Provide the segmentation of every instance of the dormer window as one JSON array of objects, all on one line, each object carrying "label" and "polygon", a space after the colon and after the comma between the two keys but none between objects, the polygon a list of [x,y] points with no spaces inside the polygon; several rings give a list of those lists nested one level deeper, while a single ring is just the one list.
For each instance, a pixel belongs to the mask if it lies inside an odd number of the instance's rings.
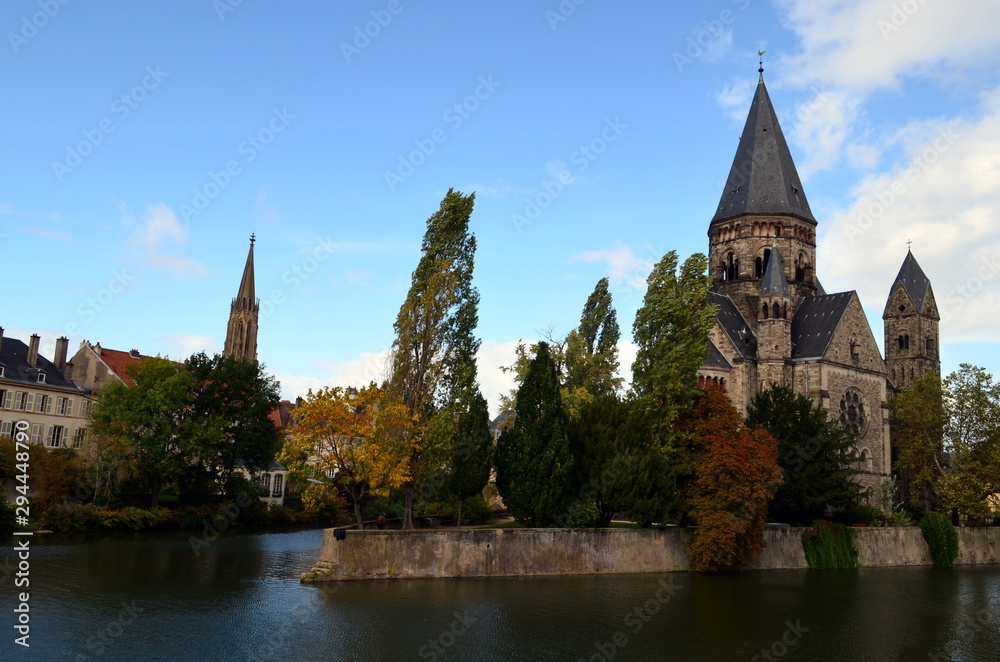
[{"label": "dormer window", "polygon": [[37,376],[37,382],[40,383],[46,383],[46,374],[43,372],[39,372]]},{"label": "dormer window", "polygon": [[5,376],[5,367],[1,365],[0,366],[0,378],[6,377]]}]

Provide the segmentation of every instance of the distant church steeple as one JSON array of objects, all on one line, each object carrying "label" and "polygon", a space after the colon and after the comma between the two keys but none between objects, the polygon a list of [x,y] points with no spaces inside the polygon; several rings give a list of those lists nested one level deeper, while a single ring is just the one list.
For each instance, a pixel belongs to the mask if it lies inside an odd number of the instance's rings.
[{"label": "distant church steeple", "polygon": [[257,341],[259,306],[259,301],[255,296],[254,271],[254,251],[255,235],[251,234],[250,247],[243,275],[237,295],[232,301],[231,310],[224,350],[224,355],[245,358],[252,360],[257,360]]},{"label": "distant church steeple", "polygon": [[928,372],[940,371],[939,344],[939,315],[930,281],[924,273],[909,249],[906,257],[892,285],[883,315],[886,370],[889,378],[897,388],[912,386],[914,381]]}]

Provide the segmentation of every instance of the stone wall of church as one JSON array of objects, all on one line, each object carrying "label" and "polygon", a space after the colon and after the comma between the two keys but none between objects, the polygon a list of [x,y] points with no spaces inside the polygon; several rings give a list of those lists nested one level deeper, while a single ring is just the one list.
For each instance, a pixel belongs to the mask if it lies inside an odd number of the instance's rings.
[{"label": "stone wall of church", "polygon": [[864,487],[877,490],[884,476],[889,474],[891,458],[889,447],[889,414],[884,376],[876,373],[862,372],[849,367],[832,364],[823,364],[825,390],[829,395],[826,408],[830,417],[856,430],[858,436],[856,447],[859,457],[857,468],[864,472],[858,479]]}]

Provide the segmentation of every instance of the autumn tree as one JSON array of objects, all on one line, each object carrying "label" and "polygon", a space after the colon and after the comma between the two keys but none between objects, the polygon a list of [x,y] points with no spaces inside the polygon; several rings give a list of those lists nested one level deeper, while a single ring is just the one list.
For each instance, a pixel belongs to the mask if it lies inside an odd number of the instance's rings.
[{"label": "autumn tree", "polygon": [[372,383],[359,391],[337,387],[310,391],[304,403],[294,410],[293,423],[280,457],[289,470],[289,479],[299,483],[310,483],[303,495],[303,501],[308,508],[311,503],[330,498],[332,486],[340,486],[348,493],[359,528],[364,528],[361,505],[367,495],[388,496],[390,490],[400,487],[409,479],[409,465],[414,439],[413,417],[402,402]]},{"label": "autumn tree", "polygon": [[516,519],[530,526],[537,526],[564,512],[571,498],[572,460],[567,437],[567,417],[562,405],[559,382],[548,345],[544,342],[538,344],[538,349],[523,383],[517,393],[516,417],[511,426],[502,433],[497,443],[496,457],[497,487],[505,504]]},{"label": "autumn tree", "polygon": [[396,336],[393,346],[392,372],[389,381],[389,390],[405,404],[415,419],[420,443],[413,445],[409,464],[411,472],[404,485],[404,528],[412,528],[414,501],[421,484],[443,469],[438,461],[427,461],[441,449],[432,447],[431,443],[448,444],[450,440],[438,434],[423,438],[432,418],[441,410],[460,399],[471,403],[471,392],[478,389],[475,358],[480,342],[474,334],[478,319],[479,293],[472,284],[476,238],[467,230],[476,195],[449,190],[436,213],[429,218],[422,244],[422,256],[413,274],[410,288],[394,325]]},{"label": "autumn tree", "polygon": [[206,466],[224,494],[232,496],[235,480],[241,465],[252,474],[266,469],[281,449],[282,439],[270,416],[280,403],[278,382],[257,361],[233,356],[224,356],[217,354],[210,358],[205,353],[197,353],[184,362],[194,381],[192,415],[199,424],[198,448],[197,455],[198,461]]},{"label": "autumn tree", "polygon": [[160,494],[165,484],[175,479],[183,468],[193,457],[190,441],[196,434],[196,424],[190,415],[191,396],[195,383],[187,369],[163,358],[149,358],[126,369],[134,383],[132,387],[122,382],[112,382],[102,389],[91,411],[91,421],[88,434],[129,450],[136,477],[144,480],[151,494],[151,506],[158,506]]},{"label": "autumn tree", "polygon": [[783,386],[772,386],[755,396],[747,409],[747,427],[767,429],[779,442],[778,461],[785,475],[770,504],[769,516],[771,520],[805,526],[823,517],[828,506],[845,510],[859,503],[862,489],[855,479],[860,472],[853,467],[855,460],[855,436],[837,421],[830,419],[826,411],[813,403],[808,397]]},{"label": "autumn tree", "polygon": [[696,398],[693,408],[680,423],[690,433],[693,452],[694,478],[685,491],[691,515],[698,524],[691,550],[692,568],[701,571],[739,570],[765,547],[763,532],[769,503],[782,478],[782,471],[778,461],[778,441],[765,430],[748,428],[721,388],[711,386]]}]

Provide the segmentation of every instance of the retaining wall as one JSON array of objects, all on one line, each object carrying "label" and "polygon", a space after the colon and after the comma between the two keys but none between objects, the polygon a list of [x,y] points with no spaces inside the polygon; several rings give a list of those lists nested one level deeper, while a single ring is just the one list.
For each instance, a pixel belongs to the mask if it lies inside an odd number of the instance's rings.
[{"label": "retaining wall", "polygon": [[[689,553],[693,530],[675,528],[663,530],[635,529],[473,529],[421,531],[345,531],[345,539],[336,541],[333,528],[326,530],[317,566],[302,575],[302,581],[323,581],[347,579],[518,576],[668,572],[690,570]],[[918,527],[856,528],[851,529],[862,567],[924,565],[934,564]],[[801,542],[802,528],[770,529],[764,532],[767,548],[748,565],[747,569],[808,568]],[[1000,527],[992,528],[958,529],[960,550],[956,564],[1000,564]]]}]

